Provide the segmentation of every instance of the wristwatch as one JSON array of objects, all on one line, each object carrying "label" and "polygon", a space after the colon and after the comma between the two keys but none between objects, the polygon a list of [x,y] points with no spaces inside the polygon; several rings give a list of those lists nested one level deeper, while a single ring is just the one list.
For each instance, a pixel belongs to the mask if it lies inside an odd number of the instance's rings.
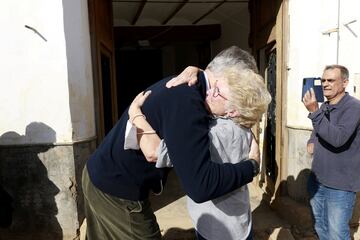
[{"label": "wristwatch", "polygon": [[249,159],[250,163],[251,162],[253,166],[253,177],[257,176],[259,173],[259,165],[257,161],[253,159]]}]

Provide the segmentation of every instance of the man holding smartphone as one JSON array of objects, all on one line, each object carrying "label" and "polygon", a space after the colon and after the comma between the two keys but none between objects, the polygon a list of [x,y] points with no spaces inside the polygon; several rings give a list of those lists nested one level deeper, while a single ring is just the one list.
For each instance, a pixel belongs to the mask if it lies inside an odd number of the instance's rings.
[{"label": "man holding smartphone", "polygon": [[315,228],[320,240],[337,239],[351,239],[350,232],[349,222],[351,218],[356,196],[356,192],[360,191],[360,179],[358,176],[360,169],[360,101],[348,94],[345,90],[348,84],[349,73],[346,67],[339,65],[330,65],[325,67],[321,80],[324,95],[327,101],[319,107],[314,90],[307,91],[303,98],[303,102],[309,113],[308,118],[312,121],[313,131],[309,140],[307,148],[309,153],[313,155],[312,170],[308,184],[308,190],[310,199],[310,203],[315,221]]}]

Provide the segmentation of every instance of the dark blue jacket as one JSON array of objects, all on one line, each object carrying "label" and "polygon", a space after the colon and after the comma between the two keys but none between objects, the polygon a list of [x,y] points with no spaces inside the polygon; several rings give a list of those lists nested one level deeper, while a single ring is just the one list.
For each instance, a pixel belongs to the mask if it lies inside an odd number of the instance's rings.
[{"label": "dark blue jacket", "polygon": [[[208,135],[208,113],[204,104],[206,92],[204,75],[200,73],[198,86],[189,87],[185,84],[173,88],[167,89],[164,84],[171,78],[164,79],[149,87],[153,91],[143,105],[142,110],[150,124],[167,144],[169,155],[185,192],[196,202],[203,202],[223,195],[252,181],[253,175],[253,167],[250,161],[243,161],[237,164],[217,164],[210,160],[209,146],[210,142]],[[124,138],[128,114],[126,110],[95,152],[88,161],[87,166],[91,181],[97,188],[106,193],[117,197],[132,200],[143,200],[147,198],[150,190],[157,192],[161,189],[160,182],[166,179],[168,168],[156,169],[154,163],[147,162],[141,151],[131,150],[124,150]]]}]

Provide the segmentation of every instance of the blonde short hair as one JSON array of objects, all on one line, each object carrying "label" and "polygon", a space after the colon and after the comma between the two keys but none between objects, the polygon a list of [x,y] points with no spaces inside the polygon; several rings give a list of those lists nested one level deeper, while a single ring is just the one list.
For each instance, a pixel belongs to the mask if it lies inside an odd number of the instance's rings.
[{"label": "blonde short hair", "polygon": [[230,94],[226,109],[234,109],[238,111],[239,115],[232,119],[235,123],[245,127],[250,128],[257,122],[261,119],[263,113],[267,112],[267,107],[271,100],[271,96],[267,89],[263,78],[257,73],[250,69],[240,69],[236,67],[229,67],[224,70],[223,75],[225,80],[228,82]]}]

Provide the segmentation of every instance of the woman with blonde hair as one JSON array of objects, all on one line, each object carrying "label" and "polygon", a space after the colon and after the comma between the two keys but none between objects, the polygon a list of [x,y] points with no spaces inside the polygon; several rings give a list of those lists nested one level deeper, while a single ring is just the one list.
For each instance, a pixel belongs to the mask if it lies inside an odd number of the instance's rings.
[{"label": "woman with blonde hair", "polygon": [[[248,159],[251,144],[256,144],[250,128],[261,119],[262,114],[266,111],[271,98],[266,88],[262,77],[254,71],[232,67],[220,70],[222,74],[215,74],[217,79],[225,80],[228,84],[230,91],[222,91],[216,79],[213,86],[209,86],[205,103],[208,107],[211,119],[209,135],[211,140],[210,149],[211,161],[221,164],[236,163]],[[197,239],[216,240],[214,239],[230,240],[234,239],[247,240],[252,239],[252,221],[248,189],[246,185],[236,190],[218,198],[198,204],[189,197],[187,202],[189,214],[195,226]],[[150,91],[137,95],[131,105],[128,112],[131,125],[137,128],[137,135],[140,148],[149,161],[156,161],[156,168],[172,167],[171,158],[168,153],[165,141],[161,140],[146,120],[141,111],[141,107],[146,99],[150,95]],[[189,75],[199,70],[191,66],[176,78],[177,84],[190,81]],[[216,101],[226,101],[225,108],[219,108]],[[190,85],[195,83],[191,80]]]}]

